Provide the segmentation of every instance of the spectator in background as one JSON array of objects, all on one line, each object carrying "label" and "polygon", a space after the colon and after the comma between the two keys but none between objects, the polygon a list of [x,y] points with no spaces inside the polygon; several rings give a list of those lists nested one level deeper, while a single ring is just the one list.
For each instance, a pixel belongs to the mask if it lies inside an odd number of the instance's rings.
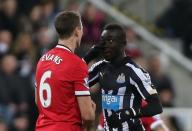
[{"label": "spectator in background", "polygon": [[26,88],[24,84],[25,82],[16,74],[17,66],[18,64],[15,56],[13,55],[8,54],[3,57],[1,63],[0,82],[0,116],[1,114],[4,120],[9,124],[14,114],[19,110],[26,111],[28,106],[27,103],[27,94],[24,89]]},{"label": "spectator in background", "polygon": [[0,29],[5,29],[11,31],[12,35],[13,33],[14,39],[16,35],[18,30],[17,27],[18,22],[17,9],[17,1],[15,0],[4,0],[1,2],[2,6],[0,12]]},{"label": "spectator in background", "polygon": [[[31,82],[31,77],[34,72],[33,66],[36,62],[36,59],[40,59],[38,58],[51,47],[55,36],[54,32],[50,32],[50,26],[52,25],[53,17],[58,10],[57,5],[58,0],[9,0],[0,0],[0,60],[1,64],[0,71],[0,117],[3,117],[7,123],[12,122],[13,115],[18,111],[24,112],[28,113],[29,117],[30,126],[34,127],[36,119],[35,105],[34,100],[34,93]],[[1,131],[1,126],[0,130]]]},{"label": "spectator in background", "polygon": [[54,20],[54,16],[55,18],[57,11],[58,13],[57,5],[56,1],[52,0],[43,0],[40,2],[41,10],[42,17],[41,17],[43,24],[44,22],[49,25],[52,24],[53,24]]},{"label": "spectator in background", "polygon": [[7,126],[3,119],[1,117],[0,119],[0,131],[8,131]]},{"label": "spectator in background", "polygon": [[[85,4],[84,9],[82,13],[82,17],[83,29],[84,34],[82,38],[82,43],[80,48],[76,49],[76,54],[81,57],[83,57],[91,46],[98,43],[100,38],[101,32],[106,22],[105,21],[105,15],[101,12],[96,9],[96,7],[89,2],[88,2],[86,3]],[[71,3],[72,8],[73,6],[73,4],[76,5],[73,3]]]},{"label": "spectator in background", "polygon": [[99,42],[99,37],[101,34],[101,32],[105,24],[105,15],[97,10],[95,6],[88,2],[87,2],[84,8],[84,9],[83,13],[82,18],[84,29],[84,35],[82,39],[82,43],[85,44],[93,45],[93,43],[95,43],[97,44],[98,40]]},{"label": "spectator in background", "polygon": [[134,58],[138,58],[142,56],[142,53],[137,44],[137,38],[138,40],[136,33],[130,28],[126,28],[126,32],[127,42],[125,51],[126,55],[127,55],[134,59]]},{"label": "spectator in background", "polygon": [[63,2],[65,1],[61,1],[60,5],[61,4],[62,5],[61,9],[62,8],[67,10],[72,10],[77,11],[81,10],[79,8],[79,2],[78,4],[76,0],[69,0],[68,2],[67,0],[67,4],[66,2],[65,5],[67,5],[63,8],[63,5],[64,3],[61,2]]},{"label": "spectator in background", "polygon": [[130,57],[139,65],[145,69],[146,67],[146,61],[141,50],[137,44],[138,37],[136,33],[130,28],[129,27],[125,27],[126,31],[127,42],[125,50],[125,54]]},{"label": "spectator in background", "polygon": [[192,5],[192,1],[190,0],[173,0],[172,4],[171,5],[157,20],[157,26],[164,29],[165,31],[165,35],[171,37],[177,37],[181,38],[183,42],[182,46],[182,50],[184,55],[190,58],[192,58],[192,36],[191,38],[192,30],[191,22],[192,20],[192,9],[191,11]]},{"label": "spectator in background", "polygon": [[[22,89],[24,93],[28,95],[27,96],[26,100],[29,106],[28,110],[26,111],[29,113],[30,123],[31,125],[29,126],[33,127],[36,119],[36,110],[34,109],[35,105],[34,100],[34,89],[32,84],[31,83],[33,79],[33,75],[35,68],[34,70],[38,57],[38,53],[36,45],[33,43],[31,34],[24,32],[23,32],[19,34],[15,41],[15,43],[12,51],[17,58],[18,60],[19,72],[18,72],[21,77],[22,77],[23,83],[25,86],[26,87]],[[24,106],[23,108],[25,108]]]},{"label": "spectator in background", "polygon": [[148,70],[150,74],[152,82],[156,88],[158,92],[160,95],[160,99],[162,103],[162,105],[166,107],[170,107],[173,106],[174,101],[175,93],[172,81],[170,77],[162,71],[161,63],[159,54],[157,53],[151,53],[148,58],[147,61],[148,66]]},{"label": "spectator in background", "polygon": [[19,112],[15,114],[13,120],[13,121],[10,127],[9,126],[9,131],[30,131],[28,130],[33,131],[29,129],[29,124],[30,126],[29,121],[27,114],[20,112]]},{"label": "spectator in background", "polygon": [[41,21],[41,18],[42,14],[41,9],[42,9],[40,5],[35,5],[32,9],[29,15],[29,17],[32,27],[34,31],[38,29],[38,26]]},{"label": "spectator in background", "polygon": [[55,45],[52,45],[56,43],[54,37],[53,33],[50,29],[47,24],[43,24],[41,25],[40,25],[34,37],[35,44],[37,44],[39,50],[38,51],[38,56],[39,54],[38,58],[40,58],[40,56],[46,52],[52,47]]},{"label": "spectator in background", "polygon": [[5,54],[9,52],[11,46],[12,40],[12,35],[10,31],[6,30],[0,30],[0,60],[1,58],[4,54]]},{"label": "spectator in background", "polygon": [[18,2],[18,13],[24,15],[28,15],[34,6],[40,3],[41,0],[17,0]]},{"label": "spectator in background", "polygon": [[30,34],[28,33],[22,32],[24,33],[20,33],[16,39],[16,41],[14,45],[13,52],[19,61],[20,71],[21,76],[25,77],[30,75],[32,72],[33,65],[35,65],[37,61],[37,53],[35,45],[34,45]]}]

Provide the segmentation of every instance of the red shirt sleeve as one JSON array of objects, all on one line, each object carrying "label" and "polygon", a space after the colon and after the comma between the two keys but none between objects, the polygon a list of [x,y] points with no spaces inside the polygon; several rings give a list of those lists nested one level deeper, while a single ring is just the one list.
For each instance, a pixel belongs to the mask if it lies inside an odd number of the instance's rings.
[{"label": "red shirt sleeve", "polygon": [[86,64],[82,61],[78,62],[75,66],[72,76],[73,76],[74,82],[75,95],[79,96],[80,94],[80,96],[83,95],[90,95],[88,84],[88,68]]},{"label": "red shirt sleeve", "polygon": [[[146,117],[142,117],[141,119],[144,126],[146,130],[147,131],[151,131],[151,129],[155,129],[158,125],[162,124],[162,121],[159,115],[154,115],[156,116]],[[146,106],[148,103],[146,101],[142,100],[142,107]]]}]

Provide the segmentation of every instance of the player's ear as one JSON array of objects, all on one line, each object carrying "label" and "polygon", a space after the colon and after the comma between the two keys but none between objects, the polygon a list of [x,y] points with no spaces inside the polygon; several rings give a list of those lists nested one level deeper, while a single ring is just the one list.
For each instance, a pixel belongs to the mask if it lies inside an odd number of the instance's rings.
[{"label": "player's ear", "polygon": [[78,37],[78,31],[77,26],[74,31],[74,36],[77,37]]},{"label": "player's ear", "polygon": [[78,26],[75,28],[74,35],[77,37],[81,37],[82,35],[82,30],[80,26]]},{"label": "player's ear", "polygon": [[77,27],[76,27],[73,33],[75,37],[78,37],[78,32]]}]

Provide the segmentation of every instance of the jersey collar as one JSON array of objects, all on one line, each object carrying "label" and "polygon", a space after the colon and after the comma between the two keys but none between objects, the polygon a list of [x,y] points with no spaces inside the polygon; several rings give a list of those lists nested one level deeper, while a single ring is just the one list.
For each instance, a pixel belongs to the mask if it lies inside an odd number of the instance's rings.
[{"label": "jersey collar", "polygon": [[59,48],[67,50],[70,52],[72,52],[67,46],[59,44],[58,43],[56,47]]}]

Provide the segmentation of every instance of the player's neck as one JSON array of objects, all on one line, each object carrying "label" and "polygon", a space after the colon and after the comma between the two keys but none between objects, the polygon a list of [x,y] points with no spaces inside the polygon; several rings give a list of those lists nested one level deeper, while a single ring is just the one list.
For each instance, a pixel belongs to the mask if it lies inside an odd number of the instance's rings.
[{"label": "player's neck", "polygon": [[125,56],[124,52],[119,54],[117,56],[111,60],[111,63],[117,63],[122,60]]},{"label": "player's neck", "polygon": [[74,53],[76,46],[76,41],[75,43],[74,39],[70,38],[68,39],[59,39],[58,44],[63,45],[67,47]]}]

